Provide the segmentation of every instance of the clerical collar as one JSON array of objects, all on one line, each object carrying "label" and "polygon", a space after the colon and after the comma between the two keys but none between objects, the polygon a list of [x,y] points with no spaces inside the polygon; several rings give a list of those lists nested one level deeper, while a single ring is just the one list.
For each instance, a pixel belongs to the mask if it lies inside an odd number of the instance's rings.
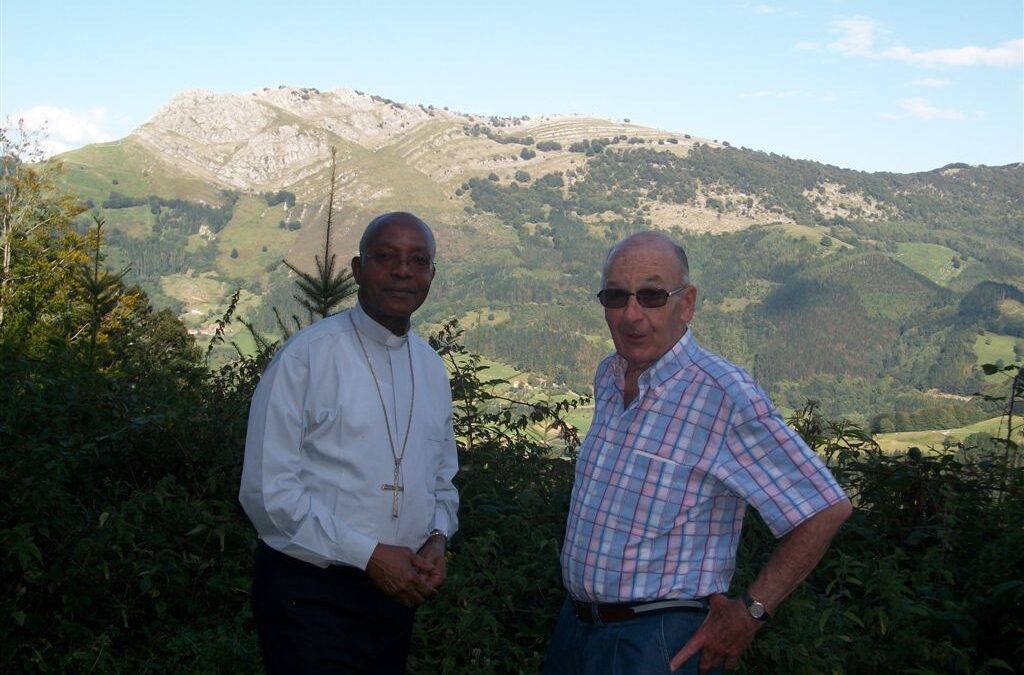
[{"label": "clerical collar", "polygon": [[409,332],[401,336],[396,335],[368,315],[358,302],[351,311],[356,328],[362,334],[374,341],[390,348],[404,347],[408,338]]}]

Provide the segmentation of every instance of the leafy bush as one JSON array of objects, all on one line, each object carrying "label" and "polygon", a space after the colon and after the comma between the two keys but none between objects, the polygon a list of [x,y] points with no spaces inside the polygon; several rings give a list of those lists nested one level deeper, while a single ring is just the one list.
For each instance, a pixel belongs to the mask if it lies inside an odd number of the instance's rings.
[{"label": "leafy bush", "polygon": [[[236,503],[249,399],[275,344],[257,338],[258,351],[213,369],[173,313],[153,311],[142,293],[102,270],[99,229],[82,236],[71,225],[81,206],[61,194],[40,169],[4,162],[2,216],[33,234],[17,239],[0,321],[0,596],[0,673],[240,673],[261,669],[247,597],[254,533]],[[1006,673],[1024,662],[1024,478],[1016,425],[1004,439],[978,438],[978,445],[886,456],[851,422],[828,422],[810,405],[792,423],[828,462],[855,503],[855,512],[818,568],[781,608],[739,664],[743,673]],[[563,595],[559,581],[558,555],[572,481],[573,430],[561,420],[574,402],[512,401],[502,380],[481,380],[481,361],[463,349],[457,327],[449,323],[431,342],[450,365],[461,466],[462,530],[452,539],[446,588],[419,612],[409,669],[415,673],[536,673]],[[747,586],[775,545],[766,527],[753,514],[746,522],[733,590]],[[560,251],[588,245],[584,224],[556,210],[548,235]],[[233,315],[237,293],[213,340],[220,343]],[[1018,368],[1008,412],[1024,394]],[[616,237],[631,226],[612,223],[609,232]]]}]

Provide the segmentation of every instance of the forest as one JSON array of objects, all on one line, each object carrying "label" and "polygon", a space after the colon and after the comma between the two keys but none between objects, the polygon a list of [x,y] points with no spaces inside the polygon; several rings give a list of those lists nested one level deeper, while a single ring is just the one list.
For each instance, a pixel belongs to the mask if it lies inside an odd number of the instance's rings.
[{"label": "forest", "polygon": [[[225,347],[225,329],[240,322],[233,303],[226,308],[212,341],[198,344],[172,312],[154,309],[144,293],[104,259],[104,219],[88,215],[87,204],[61,187],[56,163],[23,163],[27,148],[4,131],[0,189],[3,259],[0,282],[0,578],[0,671],[14,673],[232,673],[261,671],[247,596],[254,534],[236,502],[249,397],[277,343],[271,338],[215,367],[209,360],[211,349]],[[1021,468],[1018,401],[1024,394],[1018,366],[987,366],[986,373],[1004,375],[993,409],[1013,413],[1005,438],[992,443],[886,454],[851,420],[826,417],[814,403],[800,404],[791,422],[828,463],[856,506],[821,565],[761,632],[739,666],[740,673],[1012,673],[1024,662],[1024,472]],[[479,357],[465,348],[467,333],[446,319],[430,341],[450,366],[460,458],[461,530],[451,542],[448,580],[442,593],[419,611],[410,667],[412,673],[536,673],[561,600],[558,559],[578,438],[563,420],[580,399],[516,401],[498,392],[502,382],[483,378]],[[771,550],[771,536],[754,513],[747,517],[734,589],[744,588]],[[836,274],[798,279],[800,297],[842,294],[827,281],[845,273],[848,265],[885,265],[875,257],[835,255]],[[551,223],[564,272],[584,277],[593,271],[573,268],[571,251],[605,244],[586,235],[560,240],[554,231],[577,226],[570,217]],[[924,364],[909,357],[895,364],[911,377],[976,377],[971,372],[923,373]],[[728,263],[760,266],[769,277],[790,263],[761,254]],[[490,299],[519,285],[476,284],[466,290]],[[769,232],[746,233],[741,249],[773,246]],[[328,306],[309,285],[294,290],[316,307]],[[922,344],[955,351],[953,332]],[[728,244],[692,235],[688,242],[695,250]],[[829,373],[827,355],[808,353],[817,373]],[[951,312],[940,291],[932,288],[937,312]],[[544,297],[543,284],[514,291]],[[867,379],[855,388],[870,397],[875,383]],[[624,222],[609,228],[617,236],[634,226]],[[730,275],[711,266],[703,274]],[[541,312],[531,319],[550,325]]]}]

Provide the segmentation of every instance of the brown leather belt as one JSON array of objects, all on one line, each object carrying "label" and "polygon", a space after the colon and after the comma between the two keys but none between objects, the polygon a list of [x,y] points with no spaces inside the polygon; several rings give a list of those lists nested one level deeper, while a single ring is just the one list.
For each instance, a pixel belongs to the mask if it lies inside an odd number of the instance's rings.
[{"label": "brown leather belt", "polygon": [[570,599],[576,618],[585,623],[605,623],[621,621],[640,617],[659,612],[672,611],[699,612],[707,610],[707,602],[703,600],[665,600],[637,603],[589,603]]}]

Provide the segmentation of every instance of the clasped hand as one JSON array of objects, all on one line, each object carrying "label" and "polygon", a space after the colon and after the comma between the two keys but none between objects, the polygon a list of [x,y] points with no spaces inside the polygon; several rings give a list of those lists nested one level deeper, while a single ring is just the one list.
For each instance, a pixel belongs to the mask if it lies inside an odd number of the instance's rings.
[{"label": "clasped hand", "polygon": [[406,547],[383,544],[378,543],[368,563],[366,570],[372,581],[385,593],[407,607],[416,607],[435,594],[437,589],[445,579],[444,543],[431,538],[415,553]]}]

